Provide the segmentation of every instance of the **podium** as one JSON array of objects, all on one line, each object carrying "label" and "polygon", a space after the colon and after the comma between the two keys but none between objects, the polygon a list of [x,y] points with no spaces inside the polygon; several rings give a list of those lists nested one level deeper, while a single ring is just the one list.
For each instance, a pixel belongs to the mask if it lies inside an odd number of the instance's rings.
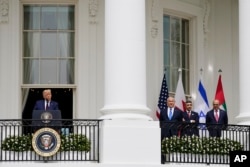
[{"label": "podium", "polygon": [[59,110],[33,110],[32,115],[32,122],[33,132],[37,131],[37,130],[42,128],[47,127],[54,129],[59,132],[62,125],[61,116],[61,111]]}]

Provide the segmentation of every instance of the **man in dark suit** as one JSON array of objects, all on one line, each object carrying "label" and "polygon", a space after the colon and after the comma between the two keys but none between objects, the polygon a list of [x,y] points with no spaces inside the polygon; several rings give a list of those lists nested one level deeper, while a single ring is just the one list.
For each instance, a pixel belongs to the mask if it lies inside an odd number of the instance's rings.
[{"label": "man in dark suit", "polygon": [[213,109],[209,111],[206,115],[206,125],[209,132],[210,137],[221,137],[221,130],[226,127],[226,126],[228,123],[228,119],[227,112],[219,108],[219,100],[215,99],[213,102]]},{"label": "man in dark suit", "polygon": [[51,100],[52,96],[51,89],[45,89],[43,92],[43,98],[44,98],[43,100],[39,100],[36,102],[33,110],[59,110],[58,105],[58,103],[56,102]]},{"label": "man in dark suit", "polygon": [[[33,111],[32,118],[40,117],[38,118],[41,119],[45,119],[52,120],[54,121],[48,121],[49,123],[50,124],[45,126],[51,126],[56,130],[60,133],[61,123],[61,121],[57,121],[52,119],[60,119],[61,117],[61,113],[59,110],[58,103],[54,101],[51,100],[52,96],[51,89],[46,89],[44,90],[43,91],[43,100],[40,100],[36,101]],[[34,132],[41,128],[44,124],[45,121],[35,120],[33,120],[32,123]],[[49,112],[44,112],[47,111]],[[42,122],[44,123],[41,123]]]},{"label": "man in dark suit", "polygon": [[[159,122],[160,120],[161,134],[161,140],[162,140],[167,137],[175,136],[179,136],[178,135],[182,121],[182,111],[181,111],[176,108],[175,107],[175,99],[172,97],[168,97],[167,102],[167,108],[161,110],[160,115]],[[166,160],[165,154],[161,153],[161,163],[164,164]]]},{"label": "man in dark suit", "polygon": [[199,116],[197,112],[193,111],[192,110],[192,102],[190,101],[186,101],[186,111],[182,113],[183,115],[183,121],[184,123],[182,129],[182,136],[188,135],[186,136],[192,136],[194,135],[199,136],[199,132],[198,128],[199,122]]},{"label": "man in dark suit", "polygon": [[159,119],[161,126],[161,139],[166,138],[164,137],[178,136],[178,132],[179,132],[182,121],[182,111],[181,111],[175,107],[175,100],[173,97],[169,97],[167,100],[167,108],[163,109],[160,113],[160,119]]}]

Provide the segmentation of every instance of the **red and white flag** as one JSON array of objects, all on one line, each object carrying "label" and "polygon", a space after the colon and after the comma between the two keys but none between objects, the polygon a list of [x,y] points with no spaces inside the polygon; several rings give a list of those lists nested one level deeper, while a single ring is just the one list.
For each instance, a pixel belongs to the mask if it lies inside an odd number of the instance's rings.
[{"label": "red and white flag", "polygon": [[185,105],[186,99],[185,95],[182,81],[182,76],[180,71],[179,76],[179,77],[176,89],[175,99],[176,103],[175,102],[175,107],[182,111],[185,111]]}]

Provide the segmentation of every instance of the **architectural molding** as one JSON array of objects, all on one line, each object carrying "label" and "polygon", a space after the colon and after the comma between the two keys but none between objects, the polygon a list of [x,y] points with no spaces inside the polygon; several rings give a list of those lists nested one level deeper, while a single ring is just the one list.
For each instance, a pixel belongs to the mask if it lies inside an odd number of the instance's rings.
[{"label": "architectural molding", "polygon": [[8,22],[9,12],[9,0],[0,0],[0,23],[7,23]]},{"label": "architectural molding", "polygon": [[210,5],[209,0],[205,0],[204,3],[204,12],[203,23],[203,27],[204,37],[206,38],[207,33],[209,32],[208,23],[209,18],[210,14]]},{"label": "architectural molding", "polygon": [[152,23],[151,32],[151,36],[154,38],[156,38],[158,34],[158,28],[159,30],[158,25],[158,20],[159,22],[157,15],[157,14],[159,10],[159,0],[154,0],[152,1],[151,12]]},{"label": "architectural molding", "polygon": [[98,10],[98,0],[89,0],[89,17],[90,21],[88,21],[92,24],[96,24],[97,20],[96,18]]}]

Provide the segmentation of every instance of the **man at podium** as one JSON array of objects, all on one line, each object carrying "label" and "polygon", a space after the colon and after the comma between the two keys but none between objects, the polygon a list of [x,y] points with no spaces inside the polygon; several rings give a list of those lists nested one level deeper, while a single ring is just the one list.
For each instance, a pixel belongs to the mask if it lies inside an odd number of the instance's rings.
[{"label": "man at podium", "polygon": [[43,100],[38,100],[35,104],[32,115],[32,122],[33,130],[34,132],[39,129],[43,127],[49,127],[54,129],[60,133],[61,123],[61,111],[59,110],[58,103],[54,101],[51,100],[52,96],[51,89],[47,89],[43,90]]},{"label": "man at podium", "polygon": [[51,100],[52,96],[51,89],[45,89],[43,92],[43,96],[44,100],[39,100],[36,102],[33,110],[59,110],[58,105],[58,103],[54,101]]}]

